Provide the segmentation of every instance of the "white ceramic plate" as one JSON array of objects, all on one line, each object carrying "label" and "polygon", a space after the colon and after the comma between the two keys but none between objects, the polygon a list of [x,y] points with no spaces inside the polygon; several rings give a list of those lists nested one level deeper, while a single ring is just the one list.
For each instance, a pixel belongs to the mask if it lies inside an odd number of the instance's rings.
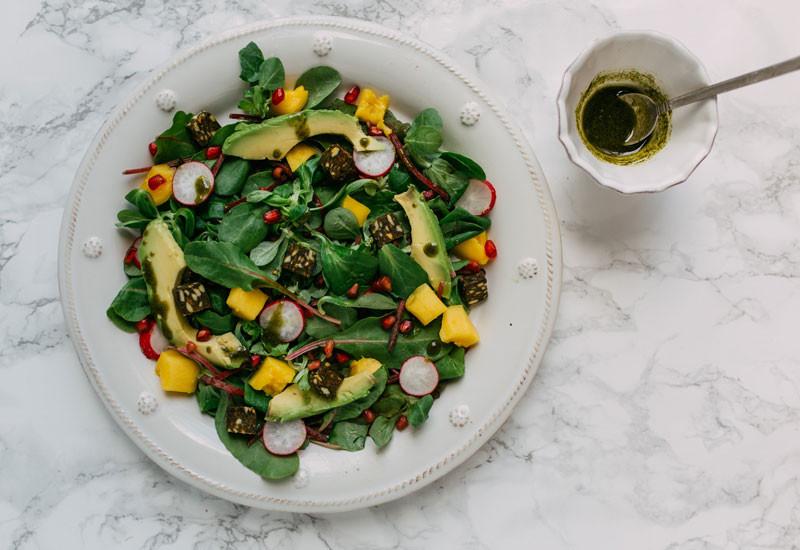
[{"label": "white ceramic plate", "polygon": [[[464,461],[498,429],[529,384],[541,360],[554,322],[560,286],[561,254],[557,219],[543,173],[523,136],[475,81],[430,47],[379,26],[339,18],[306,18],[264,22],[231,31],[177,56],[153,75],[115,110],[90,147],[78,171],[64,215],[59,260],[61,293],[70,334],[88,377],[117,422],[149,457],[174,476],[225,499],[263,508],[309,512],[347,510],[392,500],[424,486]],[[284,61],[290,79],[311,66],[327,63],[340,71],[345,82],[375,87],[391,94],[393,110],[406,120],[425,107],[437,107],[445,122],[446,148],[468,154],[482,164],[499,193],[491,233],[499,248],[499,257],[489,270],[490,300],[472,312],[483,341],[468,354],[467,375],[444,391],[423,428],[399,433],[385,450],[377,452],[371,444],[359,453],[336,452],[314,446],[302,451],[300,473],[287,482],[266,482],[238,462],[219,442],[210,417],[201,415],[193,398],[167,396],[161,391],[151,363],[140,354],[135,336],[119,331],[106,318],[105,309],[125,280],[120,263],[131,237],[114,229],[116,211],[124,206],[123,195],[139,181],[119,175],[122,168],[149,164],[146,144],[170,123],[171,115],[156,107],[155,96],[167,88],[177,93],[178,109],[196,112],[204,108],[221,115],[234,111],[241,92],[237,51],[251,40]],[[473,127],[460,124],[461,108],[473,101],[482,115]],[[470,409],[469,421],[461,428],[449,422],[449,412],[464,404]],[[103,242],[102,255],[93,258],[86,254],[86,242],[95,236]],[[522,262],[531,276],[532,261],[539,267],[536,276],[522,277],[518,268]],[[136,405],[158,405],[153,412]]]}]

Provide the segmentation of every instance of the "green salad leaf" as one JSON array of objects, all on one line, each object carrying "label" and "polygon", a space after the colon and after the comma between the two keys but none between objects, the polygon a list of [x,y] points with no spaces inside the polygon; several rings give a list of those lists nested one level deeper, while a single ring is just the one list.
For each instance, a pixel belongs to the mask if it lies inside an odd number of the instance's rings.
[{"label": "green salad leaf", "polygon": [[386,244],[380,250],[378,254],[379,269],[381,273],[390,277],[392,284],[392,292],[402,298],[406,298],[418,287],[423,284],[428,282],[428,278],[427,274],[420,265],[407,254],[394,245],[390,244]]},{"label": "green salad leaf", "polygon": [[447,162],[457,171],[461,173],[468,179],[476,179],[485,180],[487,176],[481,166],[467,156],[458,153],[450,152],[442,152],[439,158]]},{"label": "green salad leaf", "polygon": [[296,81],[295,87],[303,86],[308,92],[308,98],[305,108],[312,109],[321,103],[336,90],[342,81],[340,74],[333,68],[326,66],[318,66],[310,69],[303,73]]},{"label": "green salad leaf", "polygon": [[491,221],[488,217],[476,216],[461,208],[457,208],[439,220],[440,227],[445,238],[445,246],[449,250],[462,242],[483,232],[489,229],[491,225]]},{"label": "green salad leaf", "polygon": [[281,479],[294,475],[299,467],[299,459],[297,453],[287,456],[279,456],[271,454],[260,444],[248,445],[247,438],[230,434],[227,430],[226,421],[228,408],[231,404],[231,399],[227,393],[222,393],[215,417],[215,426],[218,436],[228,451],[245,466],[260,476],[266,479]]},{"label": "green salad leaf", "polygon": [[378,448],[383,448],[391,441],[395,428],[397,417],[377,416],[371,425],[368,434]]},{"label": "green salad leaf", "polygon": [[323,226],[326,235],[333,239],[340,240],[351,240],[361,234],[361,228],[354,214],[348,209],[342,207],[338,207],[327,212],[324,219]]},{"label": "green salad leaf", "polygon": [[128,322],[135,323],[147,317],[151,312],[150,304],[147,293],[147,288],[144,280],[141,276],[128,280],[112,301],[110,308],[116,316]]},{"label": "green salad leaf", "polygon": [[243,252],[249,252],[266,238],[270,227],[263,222],[263,215],[266,209],[258,204],[244,203],[233,208],[224,215],[219,227],[218,237],[221,241],[233,244]]},{"label": "green salad leaf", "polygon": [[369,426],[365,424],[359,424],[354,422],[344,421],[335,423],[331,431],[328,442],[348,451],[358,451],[364,448]]},{"label": "green salad leaf", "polygon": [[253,83],[258,82],[258,71],[264,60],[263,54],[258,45],[251,41],[243,48],[238,53],[240,65],[240,79],[246,82]]},{"label": "green salad leaf", "polygon": [[382,367],[374,372],[375,383],[368,394],[362,398],[340,407],[336,411],[336,421],[347,420],[359,417],[364,411],[372,406],[380,397],[384,391],[388,377],[387,369]]},{"label": "green salad leaf", "polygon": [[285,86],[285,69],[280,59],[276,57],[271,57],[263,61],[259,67],[257,74],[258,81],[258,85],[263,88],[266,92],[270,93],[276,89]]},{"label": "green salad leaf", "polygon": [[409,406],[407,413],[407,417],[410,424],[415,427],[418,427],[426,421],[430,410],[433,404],[433,398],[431,395],[427,395],[419,399]]},{"label": "green salad leaf", "polygon": [[157,147],[157,151],[153,161],[158,164],[186,157],[190,157],[198,152],[199,148],[194,142],[186,126],[191,120],[194,114],[181,111],[177,111],[173,117],[173,121],[171,127],[158,136],[155,141]]},{"label": "green salad leaf", "polygon": [[195,396],[199,407],[202,413],[214,416],[218,408],[220,399],[220,390],[212,386],[200,382],[198,385]]},{"label": "green salad leaf", "polygon": [[458,347],[454,347],[450,353],[437,361],[436,366],[439,374],[440,380],[448,380],[463,377],[465,370],[465,352],[464,348]]},{"label": "green salad leaf", "polygon": [[457,171],[445,160],[441,158],[437,158],[431,162],[429,166],[424,170],[424,174],[434,183],[443,189],[450,196],[450,204],[454,204],[457,199],[463,194],[468,184],[468,178],[461,172]]},{"label": "green salad leaf", "polygon": [[374,279],[378,266],[378,261],[367,248],[360,246],[353,248],[347,247],[322,239],[320,258],[323,276],[328,286],[334,294],[343,295],[354,284],[367,285]]},{"label": "green salad leaf", "polygon": [[406,134],[404,145],[414,161],[421,166],[426,167],[430,166],[443,142],[443,123],[438,111],[432,108],[428,108],[419,113],[412,123]]},{"label": "green salad leaf", "polygon": [[247,179],[249,170],[249,161],[237,158],[229,158],[224,162],[215,179],[214,186],[214,193],[220,196],[231,196],[239,193],[242,189]]}]

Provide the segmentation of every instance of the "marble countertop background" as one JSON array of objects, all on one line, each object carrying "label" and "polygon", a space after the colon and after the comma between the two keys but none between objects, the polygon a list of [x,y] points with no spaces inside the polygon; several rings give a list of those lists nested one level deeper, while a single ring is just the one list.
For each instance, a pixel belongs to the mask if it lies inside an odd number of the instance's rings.
[{"label": "marble countertop background", "polygon": [[[556,96],[563,70],[591,40],[621,29],[655,29],[677,37],[701,58],[715,80],[799,54],[797,1],[507,1],[183,0],[32,0],[5,4],[0,31],[0,391],[0,547],[15,549],[85,548],[478,549],[800,549],[800,109],[800,74],[721,97],[719,134],[713,152],[685,184],[659,195],[625,197],[600,188],[569,162],[556,136]],[[62,208],[77,165],[108,112],[155,67],[178,50],[218,31],[257,19],[308,13],[341,15],[377,21],[430,42],[477,71],[521,122],[549,179],[560,218],[564,247],[564,283],[559,320],[542,368],[510,420],[487,445],[454,472],[416,494],[390,504],[346,514],[323,516],[260,512],[210,497],[166,475],[140,452],[115,425],[92,390],[65,335],[56,282],[57,239]]]}]

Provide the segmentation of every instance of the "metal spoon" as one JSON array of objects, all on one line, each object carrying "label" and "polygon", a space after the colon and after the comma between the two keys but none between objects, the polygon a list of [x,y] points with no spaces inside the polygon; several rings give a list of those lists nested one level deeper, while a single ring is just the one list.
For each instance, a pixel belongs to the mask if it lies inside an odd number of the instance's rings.
[{"label": "metal spoon", "polygon": [[800,69],[800,56],[714,84],[706,86],[665,101],[657,102],[645,94],[634,92],[629,92],[619,95],[620,99],[628,104],[633,110],[637,121],[623,145],[628,146],[640,143],[651,135],[655,129],[658,116],[679,107],[699,101],[715,97],[719,94],[782,75]]}]

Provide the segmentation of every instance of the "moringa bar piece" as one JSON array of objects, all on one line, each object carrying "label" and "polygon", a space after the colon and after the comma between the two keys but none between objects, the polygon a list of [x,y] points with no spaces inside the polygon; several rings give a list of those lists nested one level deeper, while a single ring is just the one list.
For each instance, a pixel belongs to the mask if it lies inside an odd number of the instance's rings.
[{"label": "moringa bar piece", "polygon": [[214,115],[206,111],[201,111],[192,118],[187,125],[187,129],[196,143],[202,147],[207,146],[216,131],[221,127]]},{"label": "moringa bar piece", "polygon": [[211,306],[210,299],[203,283],[197,281],[177,284],[173,290],[173,294],[177,307],[182,314],[188,316],[210,308]]},{"label": "moringa bar piece", "polygon": [[310,373],[308,379],[310,385],[318,394],[327,399],[331,399],[335,397],[338,389],[343,381],[343,377],[330,366],[323,366]]},{"label": "moringa bar piece", "polygon": [[404,228],[398,216],[393,213],[387,213],[375,219],[371,224],[369,229],[374,241],[379,248],[387,244],[392,243],[400,239],[404,236],[405,232]]},{"label": "moringa bar piece", "polygon": [[316,263],[316,252],[311,248],[293,242],[289,246],[283,259],[282,266],[285,269],[303,277],[311,277]]},{"label": "moringa bar piece", "polygon": [[347,151],[338,145],[331,145],[323,154],[320,159],[319,165],[328,175],[333,182],[339,184],[345,184],[357,178],[358,174],[352,155]]},{"label": "moringa bar piece", "polygon": [[461,283],[462,295],[467,305],[471,306],[486,300],[488,297],[488,288],[485,270],[481,269],[477,273],[465,274],[461,274]]},{"label": "moringa bar piece", "polygon": [[226,421],[227,431],[231,433],[246,435],[255,435],[258,431],[258,416],[255,408],[247,406],[233,406],[228,409]]}]

